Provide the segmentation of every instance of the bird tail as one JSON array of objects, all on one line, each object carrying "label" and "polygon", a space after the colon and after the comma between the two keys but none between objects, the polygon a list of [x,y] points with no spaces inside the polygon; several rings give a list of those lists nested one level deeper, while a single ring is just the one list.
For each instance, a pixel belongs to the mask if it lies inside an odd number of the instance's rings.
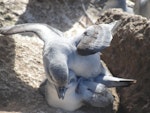
[{"label": "bird tail", "polygon": [[26,23],[28,24],[23,24],[11,26],[4,27],[0,28],[0,34],[6,35],[10,35],[20,33],[28,32],[32,32],[39,36],[39,38],[45,42],[46,42],[50,39],[47,38],[53,37],[55,38],[60,36],[60,31],[57,30],[45,24],[31,23]]},{"label": "bird tail", "polygon": [[127,79],[121,78],[110,76],[105,76],[102,78],[103,80],[102,79],[103,83],[104,84],[108,87],[126,87],[131,85],[137,82],[135,81],[137,80],[131,79]]},{"label": "bird tail", "polygon": [[137,80],[131,79],[127,79],[116,77],[113,76],[107,67],[105,63],[101,60],[101,65],[102,73],[99,75],[94,79],[97,83],[101,83],[105,85],[107,87],[126,87],[131,85],[137,82],[135,81]]}]

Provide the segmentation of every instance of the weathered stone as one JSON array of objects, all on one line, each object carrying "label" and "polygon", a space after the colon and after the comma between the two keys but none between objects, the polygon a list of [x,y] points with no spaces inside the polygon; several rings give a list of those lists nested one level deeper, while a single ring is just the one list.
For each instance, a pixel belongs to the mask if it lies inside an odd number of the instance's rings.
[{"label": "weathered stone", "polygon": [[118,30],[118,31],[115,35],[110,47],[106,49],[103,53],[102,57],[114,76],[117,76],[127,78],[132,78],[137,80],[137,83],[127,88],[119,89],[119,94],[121,98],[121,102],[120,111],[119,113],[148,113],[150,110],[150,89],[149,91],[150,83],[150,21],[140,16],[132,15],[131,15],[115,9],[114,10],[110,10],[101,15],[99,19],[96,24],[102,23],[103,22],[107,22],[107,23],[111,22],[115,20],[122,20],[122,23]]}]

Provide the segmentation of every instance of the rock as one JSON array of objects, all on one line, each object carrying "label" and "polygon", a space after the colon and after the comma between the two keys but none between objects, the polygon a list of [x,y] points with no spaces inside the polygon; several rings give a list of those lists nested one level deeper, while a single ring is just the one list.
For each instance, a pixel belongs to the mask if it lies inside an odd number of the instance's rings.
[{"label": "rock", "polygon": [[116,20],[122,20],[122,23],[118,30],[118,31],[115,35],[110,47],[106,49],[103,53],[102,57],[114,76],[117,76],[127,78],[132,78],[137,80],[136,84],[126,88],[120,89],[118,90],[120,95],[121,101],[120,109],[118,113],[149,113],[150,109],[150,89],[149,91],[150,83],[150,31],[150,21],[143,17],[129,14],[123,12],[119,10],[110,10],[101,15],[97,22],[95,23],[98,24],[104,22],[108,23],[113,21]]}]

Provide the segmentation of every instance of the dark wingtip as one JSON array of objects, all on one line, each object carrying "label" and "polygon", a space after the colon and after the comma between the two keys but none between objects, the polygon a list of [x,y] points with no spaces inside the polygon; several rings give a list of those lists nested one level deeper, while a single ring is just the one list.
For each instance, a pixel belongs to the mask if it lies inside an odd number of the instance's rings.
[{"label": "dark wingtip", "polygon": [[131,85],[136,83],[138,81],[136,80],[131,80],[133,79],[126,81],[119,81],[125,85],[122,85],[122,87],[127,87]]},{"label": "dark wingtip", "polygon": [[136,82],[137,84],[137,80],[133,80],[134,85]]}]

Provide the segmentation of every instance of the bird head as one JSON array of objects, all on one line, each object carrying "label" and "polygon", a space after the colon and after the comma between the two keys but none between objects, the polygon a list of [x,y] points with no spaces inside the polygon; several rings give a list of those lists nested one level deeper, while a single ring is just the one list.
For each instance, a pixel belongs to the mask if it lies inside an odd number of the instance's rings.
[{"label": "bird head", "polygon": [[71,71],[69,71],[69,75],[67,80],[65,84],[63,85],[59,83],[58,82],[56,86],[55,84],[55,86],[58,96],[59,99],[64,99],[65,97],[65,95],[68,89],[71,88],[75,87],[77,83],[77,78],[75,74]]},{"label": "bird head", "polygon": [[114,34],[117,32],[117,29],[121,23],[121,21],[117,21],[107,24],[105,24],[93,25],[87,28],[82,34],[82,35],[79,36],[81,40],[80,41],[78,45],[77,46],[77,50],[79,54],[84,56],[85,55],[89,55],[94,54],[98,52],[101,52],[104,48],[109,47]]},{"label": "bird head", "polygon": [[49,70],[47,71],[49,71],[48,78],[49,82],[53,84],[55,88],[58,95],[59,100],[60,99],[64,99],[66,93],[68,88],[72,86],[76,81],[76,77],[74,73],[72,71],[68,71],[68,69],[65,65],[59,64],[60,65],[54,64],[53,66],[52,62],[49,66]]},{"label": "bird head", "polygon": [[58,63],[52,64],[52,62],[49,66],[49,68],[48,72],[49,70],[48,79],[50,82],[51,83],[52,83],[56,89],[59,99],[64,99],[67,88],[66,85],[67,87],[68,81],[68,69],[66,68],[61,64],[56,64]]}]

